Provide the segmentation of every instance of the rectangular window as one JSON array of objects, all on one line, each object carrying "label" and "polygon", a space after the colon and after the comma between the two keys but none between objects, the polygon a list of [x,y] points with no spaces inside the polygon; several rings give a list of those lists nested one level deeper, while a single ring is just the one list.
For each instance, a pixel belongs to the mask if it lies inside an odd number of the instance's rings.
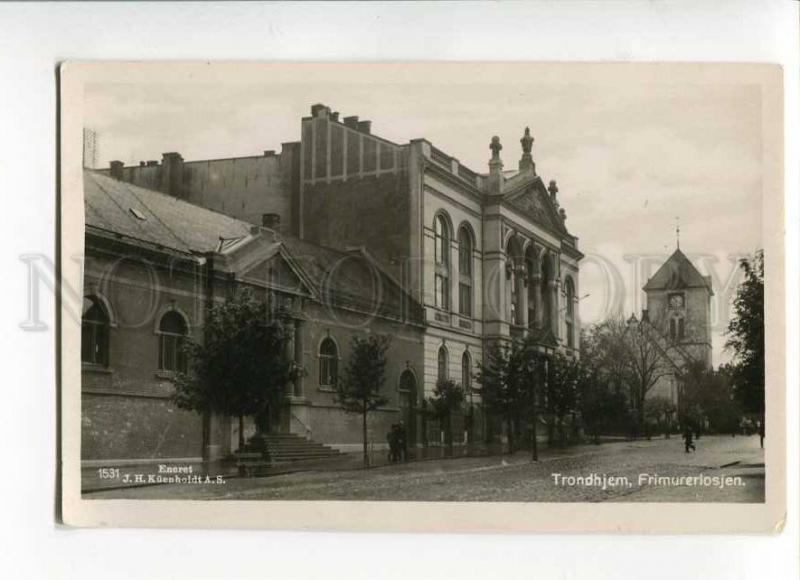
[{"label": "rectangular window", "polygon": [[459,286],[459,314],[463,316],[471,316],[472,312],[471,305],[472,305],[471,286],[467,284],[461,283]]},{"label": "rectangular window", "polygon": [[684,321],[682,318],[678,320],[678,337],[679,339],[683,339],[685,330],[684,325]]},{"label": "rectangular window", "polygon": [[449,306],[448,301],[448,296],[446,280],[442,275],[436,273],[435,280],[435,306],[441,309],[447,310]]}]

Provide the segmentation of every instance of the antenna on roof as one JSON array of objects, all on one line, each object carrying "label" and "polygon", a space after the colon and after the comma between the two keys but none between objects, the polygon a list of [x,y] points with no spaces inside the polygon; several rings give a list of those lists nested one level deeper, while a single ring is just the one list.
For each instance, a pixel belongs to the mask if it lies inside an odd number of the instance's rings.
[{"label": "antenna on roof", "polygon": [[679,216],[676,216],[676,242],[677,248],[679,251],[680,247],[680,225]]}]

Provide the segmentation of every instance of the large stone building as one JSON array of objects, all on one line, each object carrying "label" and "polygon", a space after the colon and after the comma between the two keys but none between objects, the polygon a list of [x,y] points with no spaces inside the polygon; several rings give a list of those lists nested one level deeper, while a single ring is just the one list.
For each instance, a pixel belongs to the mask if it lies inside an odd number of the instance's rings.
[{"label": "large stone building", "polygon": [[[488,172],[476,172],[422,138],[399,145],[372,133],[371,121],[343,117],[324,105],[313,105],[310,116],[301,119],[299,142],[284,143],[281,152],[266,151],[263,156],[185,162],[179,153],[165,153],[161,161],[146,161],[127,167],[115,160],[108,171],[89,174],[87,181],[105,184],[124,182],[152,190],[233,218],[231,223],[244,232],[244,221],[259,227],[264,219],[287,246],[348,255],[359,252],[374,262],[398,296],[408,297],[404,318],[391,321],[417,345],[414,352],[393,353],[395,370],[407,369],[414,380],[413,395],[397,402],[410,418],[432,392],[439,378],[451,378],[466,387],[468,403],[480,404],[480,388],[472,380],[489,341],[507,341],[534,331],[546,346],[577,357],[580,337],[580,319],[578,310],[580,253],[576,237],[569,233],[555,180],[546,185],[538,173],[532,153],[534,139],[527,128],[521,136],[521,154],[516,169],[505,171],[498,137],[491,138]],[[312,371],[305,383],[305,394],[327,391]],[[322,271],[312,272],[307,285],[319,284]],[[175,226],[190,231],[196,227],[189,220]],[[375,289],[374,282],[361,280],[363,291]],[[323,415],[311,412],[308,420],[315,424]],[[348,337],[336,339],[342,353]],[[208,240],[229,236],[211,231]],[[287,427],[301,431],[302,420]],[[416,440],[438,435],[419,433]],[[311,423],[312,433],[324,433]],[[320,337],[309,336],[307,346]]]}]

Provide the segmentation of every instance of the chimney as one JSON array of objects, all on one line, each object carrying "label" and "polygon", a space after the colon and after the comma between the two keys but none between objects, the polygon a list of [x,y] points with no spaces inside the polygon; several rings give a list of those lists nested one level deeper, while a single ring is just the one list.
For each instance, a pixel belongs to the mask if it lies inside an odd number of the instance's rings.
[{"label": "chimney", "polygon": [[489,187],[490,193],[500,193],[502,189],[503,179],[502,171],[503,169],[503,164],[500,158],[500,151],[503,149],[498,136],[493,136],[491,140],[490,147],[492,153],[492,157],[489,162],[490,175],[489,176]]},{"label": "chimney", "polygon": [[176,152],[162,153],[162,167],[160,173],[160,191],[179,198],[183,198],[183,165],[184,161],[181,155]]},{"label": "chimney", "polygon": [[110,162],[110,176],[115,179],[122,181],[123,179],[123,171],[124,165],[122,161],[115,160]]},{"label": "chimney", "polygon": [[359,121],[358,124],[358,130],[366,134],[370,134],[371,130],[371,121]]},{"label": "chimney", "polygon": [[279,213],[266,213],[262,215],[262,226],[271,230],[279,232],[281,219]]},{"label": "chimney", "polygon": [[336,112],[332,112],[330,116],[331,120],[335,122],[339,122],[339,113],[337,110]]},{"label": "chimney", "polygon": [[144,161],[140,161],[139,164],[140,167],[142,167],[146,166],[146,162]]},{"label": "chimney", "polygon": [[358,130],[359,118],[358,116],[349,116],[343,118],[344,125],[352,129]]},{"label": "chimney", "polygon": [[536,175],[535,168],[535,164],[532,158],[531,152],[534,139],[531,135],[529,127],[526,127],[523,136],[520,140],[522,147],[523,153],[519,163],[519,171],[521,172],[529,170],[533,173],[534,177]]},{"label": "chimney", "polygon": [[323,104],[316,104],[311,106],[311,116],[315,118],[320,117],[328,117],[330,113],[330,109]]},{"label": "chimney", "polygon": [[158,166],[159,162],[156,160],[150,160],[146,162],[146,166],[150,167],[157,166]]}]

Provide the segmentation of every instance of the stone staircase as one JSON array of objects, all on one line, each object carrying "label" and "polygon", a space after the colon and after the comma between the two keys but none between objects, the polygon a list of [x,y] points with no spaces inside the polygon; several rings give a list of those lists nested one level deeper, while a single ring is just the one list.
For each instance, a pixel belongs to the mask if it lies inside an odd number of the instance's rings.
[{"label": "stone staircase", "polygon": [[265,437],[270,460],[274,464],[280,464],[298,461],[318,460],[338,457],[342,455],[340,451],[294,434],[270,434]]},{"label": "stone staircase", "polygon": [[262,435],[262,440],[252,439],[245,445],[244,450],[234,452],[233,457],[235,461],[240,475],[265,475],[276,468],[294,466],[305,466],[336,459],[343,455],[340,451],[294,434],[274,434]]}]

